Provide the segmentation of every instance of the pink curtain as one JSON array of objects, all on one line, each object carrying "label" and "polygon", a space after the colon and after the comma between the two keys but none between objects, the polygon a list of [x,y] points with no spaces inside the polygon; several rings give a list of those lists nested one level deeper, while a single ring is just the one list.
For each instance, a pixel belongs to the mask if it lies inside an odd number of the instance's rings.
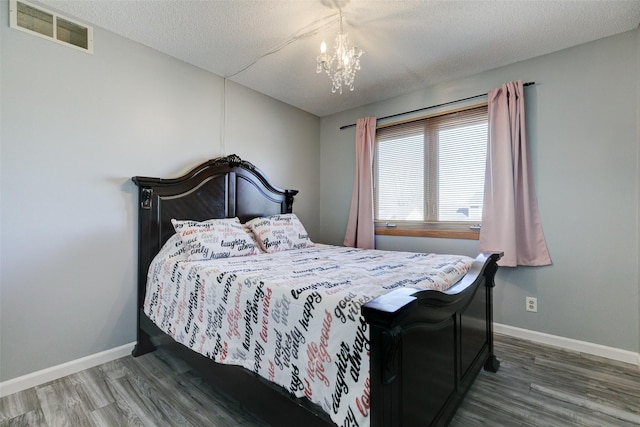
[{"label": "pink curtain", "polygon": [[528,266],[539,266],[552,264],[550,259],[541,224],[531,171],[527,142],[523,85],[521,81],[504,84],[488,93],[488,138],[484,201],[479,247],[481,251],[494,250],[504,251],[504,256],[498,265],[514,267],[519,265]]},{"label": "pink curtain", "polygon": [[373,187],[373,164],[375,137],[376,117],[367,117],[356,120],[356,165],[350,211],[344,242],[345,246],[369,249],[374,249],[374,238]]}]

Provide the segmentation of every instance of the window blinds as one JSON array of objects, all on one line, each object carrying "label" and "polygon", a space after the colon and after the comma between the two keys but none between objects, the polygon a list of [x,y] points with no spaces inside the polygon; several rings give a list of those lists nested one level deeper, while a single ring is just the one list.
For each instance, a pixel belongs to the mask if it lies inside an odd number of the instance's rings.
[{"label": "window blinds", "polygon": [[487,126],[487,110],[484,106],[381,128],[377,132],[377,139],[375,166],[375,198],[376,220],[380,221],[457,222],[480,222],[482,213],[482,202],[484,187],[484,173],[486,158]]}]

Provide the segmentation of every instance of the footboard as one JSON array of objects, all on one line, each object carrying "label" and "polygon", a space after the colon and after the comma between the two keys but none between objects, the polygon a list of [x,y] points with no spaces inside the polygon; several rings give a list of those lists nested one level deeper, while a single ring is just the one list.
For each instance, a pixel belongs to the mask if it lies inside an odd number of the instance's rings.
[{"label": "footboard", "polygon": [[493,353],[492,292],[497,263],[502,253],[482,253],[475,261],[470,271],[461,282],[444,293],[433,291],[417,291],[409,289],[400,289],[376,299],[363,306],[362,314],[370,325],[371,354],[370,367],[371,394],[370,399],[371,427],[391,426],[446,425],[453,415],[481,368],[496,372],[500,364]]},{"label": "footboard", "polygon": [[[478,257],[465,277],[445,293],[410,289],[399,289],[362,306],[362,314],[370,325],[370,380],[358,402],[358,410],[369,414],[371,427],[386,427],[442,425],[449,421],[482,366],[494,371],[499,368],[493,352],[492,310],[492,291],[499,253],[484,253]],[[280,189],[272,185],[263,173],[250,163],[232,155],[224,158],[213,159],[194,168],[182,177],[169,179],[134,177],[134,182],[139,186],[138,339],[133,355],[138,356],[154,350],[157,344],[170,348],[202,374],[203,378],[215,385],[272,425],[285,426],[326,427],[334,425],[327,414],[304,398],[295,398],[284,389],[239,366],[220,365],[178,343],[160,331],[142,311],[150,262],[174,231],[171,218],[199,220],[239,217],[243,222],[256,217],[292,212],[293,198],[297,191]]]}]

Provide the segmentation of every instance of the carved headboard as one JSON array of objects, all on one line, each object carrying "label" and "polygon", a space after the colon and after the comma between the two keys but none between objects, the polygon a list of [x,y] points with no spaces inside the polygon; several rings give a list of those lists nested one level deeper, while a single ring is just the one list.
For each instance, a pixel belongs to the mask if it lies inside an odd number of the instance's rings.
[{"label": "carved headboard", "polygon": [[199,221],[215,218],[227,218],[238,217],[243,223],[256,217],[292,212],[293,200],[298,191],[283,189],[273,186],[261,170],[234,154],[226,157],[215,158],[199,165],[180,177],[167,179],[136,176],[131,179],[139,188],[138,274],[139,298],[143,298],[146,285],[146,276],[151,261],[174,231],[171,219],[187,219]]}]

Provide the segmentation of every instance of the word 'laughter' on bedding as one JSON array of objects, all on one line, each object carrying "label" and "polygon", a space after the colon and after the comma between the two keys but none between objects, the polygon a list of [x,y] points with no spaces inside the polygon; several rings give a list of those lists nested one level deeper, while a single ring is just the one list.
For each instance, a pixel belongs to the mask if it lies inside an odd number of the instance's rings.
[{"label": "word 'laughter' on bedding", "polygon": [[279,385],[298,397],[304,397],[319,405],[338,426],[369,426],[370,400],[369,358],[370,354],[369,326],[360,314],[361,307],[372,299],[391,291],[395,284],[406,283],[417,290],[424,289],[445,290],[466,274],[473,260],[463,256],[358,250],[317,244],[312,247],[222,259],[192,260],[185,251],[176,250],[177,244],[173,236],[152,262],[149,271],[144,311],[154,323],[177,341],[219,363],[239,365]]}]

